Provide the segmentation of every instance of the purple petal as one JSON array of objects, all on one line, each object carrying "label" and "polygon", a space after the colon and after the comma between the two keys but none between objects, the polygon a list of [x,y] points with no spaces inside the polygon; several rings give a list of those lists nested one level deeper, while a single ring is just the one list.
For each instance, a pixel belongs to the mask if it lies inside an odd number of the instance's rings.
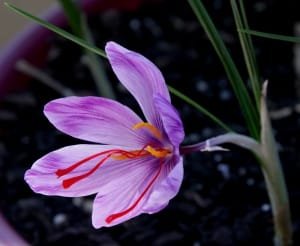
[{"label": "purple petal", "polygon": [[88,157],[106,151],[120,149],[118,146],[102,145],[90,145],[83,144],[65,147],[57,150],[46,155],[34,163],[31,169],[26,172],[25,179],[33,191],[47,195],[54,195],[68,197],[76,197],[88,195],[100,192],[103,194],[112,192],[115,189],[122,189],[131,182],[146,181],[157,166],[157,159],[150,156],[131,159],[121,160],[114,158],[107,159],[96,171],[68,187],[63,187],[63,181],[71,179],[87,173],[93,169],[106,155],[100,155],[96,158],[87,160],[82,164],[70,172],[66,172],[66,174],[59,177],[57,174],[58,169],[63,170]]},{"label": "purple petal", "polygon": [[133,165],[127,167],[131,169],[119,171],[119,175],[123,177],[110,183],[112,184],[104,188],[99,191],[95,199],[93,207],[92,221],[94,228],[106,227],[110,227],[128,220],[144,212],[142,208],[151,193],[156,181],[161,179],[161,166],[158,159],[149,157],[131,161]]},{"label": "purple petal", "polygon": [[142,209],[144,213],[149,213],[149,214],[157,212],[161,210],[167,206],[169,202],[178,192],[180,188],[183,178],[183,160],[181,157],[180,160],[166,178],[160,183],[156,185]]},{"label": "purple petal", "polygon": [[25,179],[33,191],[47,195],[55,195],[69,197],[75,197],[93,194],[98,191],[98,186],[96,182],[94,182],[93,178],[96,174],[89,176],[93,179],[86,179],[81,181],[67,189],[63,189],[62,182],[63,180],[83,174],[92,169],[99,161],[103,157],[96,158],[86,162],[72,172],[60,178],[56,175],[57,170],[66,168],[88,157],[97,153],[111,149],[116,149],[116,146],[79,144],[79,145],[68,146],[49,153],[35,162],[31,168],[25,174]]},{"label": "purple petal", "polygon": [[132,129],[134,125],[142,121],[136,114],[127,107],[115,101],[98,97],[92,97],[68,97],[54,100],[46,104],[44,111],[45,115],[54,126],[61,131],[67,134],[80,139],[100,143],[136,147],[142,147],[145,143],[145,136],[139,132]]},{"label": "purple petal", "polygon": [[154,101],[157,112],[159,112],[160,116],[161,117],[164,129],[168,137],[172,144],[176,147],[178,147],[181,142],[183,141],[184,137],[184,132],[183,125],[178,112],[177,111],[171,104],[170,102],[160,95],[158,95],[158,94],[154,96]]},{"label": "purple petal", "polygon": [[153,104],[153,95],[157,93],[161,94],[167,101],[170,101],[170,96],[163,77],[159,70],[151,61],[139,54],[129,50],[113,42],[108,42],[105,48],[106,53],[113,70],[120,81],[137,100],[142,109],[147,121],[159,128],[161,127],[161,122],[157,114]]}]

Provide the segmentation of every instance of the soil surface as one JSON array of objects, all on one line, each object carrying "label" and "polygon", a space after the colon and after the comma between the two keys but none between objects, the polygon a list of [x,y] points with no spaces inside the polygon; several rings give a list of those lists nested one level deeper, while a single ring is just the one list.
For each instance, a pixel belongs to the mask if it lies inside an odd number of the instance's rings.
[{"label": "soil surface", "polygon": [[[37,194],[30,190],[24,180],[24,172],[39,158],[49,152],[61,147],[82,142],[57,131],[47,120],[42,113],[43,107],[47,102],[62,95],[33,79],[27,91],[17,92],[7,95],[1,102],[0,115],[0,208],[13,226],[31,245],[191,245],[195,246],[212,245],[272,245],[273,229],[271,210],[260,168],[250,153],[230,145],[226,146],[233,151],[218,153],[198,153],[185,157],[185,176],[180,192],[163,211],[153,215],[142,215],[118,226],[96,230],[92,228],[90,215],[94,196],[81,198],[48,197]],[[186,1],[168,0],[155,5],[145,4],[136,12],[120,12],[116,10],[107,11],[98,16],[89,16],[89,22],[98,46],[103,48],[106,41],[113,40],[148,57],[162,70],[167,82],[206,107],[238,132],[246,133],[242,116],[220,62]],[[299,149],[300,121],[295,70],[293,66],[294,55],[293,44],[256,38],[254,42],[263,79],[269,79],[269,105],[289,193],[292,212],[295,245],[300,245],[300,178],[300,158]],[[96,95],[95,85],[82,56],[82,49],[58,36],[48,41],[53,45],[48,54],[47,66],[43,68],[43,72],[70,88],[78,95]],[[293,35],[293,27],[300,17],[296,15],[296,1],[256,1],[248,1],[247,10],[252,29]],[[179,111],[185,126],[186,138],[185,143],[194,143],[222,133],[224,131],[197,111],[174,96],[173,103]],[[247,77],[228,1],[204,1],[217,24],[246,81]],[[119,101],[139,111],[134,100],[117,81],[106,60],[102,62],[111,81]]]}]

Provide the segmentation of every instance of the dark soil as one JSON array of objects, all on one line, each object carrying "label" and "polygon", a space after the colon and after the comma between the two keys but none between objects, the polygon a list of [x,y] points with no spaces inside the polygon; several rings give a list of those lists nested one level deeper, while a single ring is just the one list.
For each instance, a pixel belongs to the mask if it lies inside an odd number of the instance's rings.
[{"label": "dark soil", "polygon": [[[59,132],[47,121],[42,112],[44,104],[62,95],[33,80],[29,85],[28,91],[17,92],[7,95],[2,101],[0,111],[0,181],[1,209],[11,223],[30,244],[37,245],[189,245],[197,246],[210,245],[272,245],[273,227],[270,206],[261,172],[254,158],[247,152],[233,146],[227,146],[233,151],[224,153],[201,153],[185,157],[185,178],[178,196],[172,200],[167,208],[157,214],[140,216],[118,226],[96,230],[92,228],[90,215],[93,197],[75,198],[48,197],[33,193],[23,180],[24,172],[41,156],[60,147],[81,142]],[[154,5],[143,5],[137,13],[127,13],[110,10],[98,16],[90,17],[89,21],[99,47],[103,47],[106,41],[113,40],[148,57],[160,67],[168,83],[202,104],[239,132],[246,133],[241,114],[224,71],[209,42],[186,1],[170,0]],[[293,65],[293,44],[254,38],[261,74],[270,81],[269,96],[269,105],[275,117],[273,123],[276,138],[278,143],[291,201],[295,245],[300,245],[300,182],[299,127],[300,119],[299,112],[294,107],[299,100],[296,95],[295,75]],[[80,47],[57,37],[49,41],[52,45],[44,72],[72,89],[79,95],[95,94],[95,86],[87,69],[81,61],[82,53]],[[251,26],[255,29],[278,33],[293,34],[293,26],[296,21],[296,1],[269,1],[248,1],[247,9]],[[180,112],[185,125],[186,143],[193,143],[224,132],[200,113],[173,96],[174,104]],[[212,0],[205,2],[243,74],[247,79],[228,1]],[[120,101],[135,108],[137,104],[118,83],[106,61],[103,62]],[[287,115],[275,114],[283,107],[290,109]]]}]

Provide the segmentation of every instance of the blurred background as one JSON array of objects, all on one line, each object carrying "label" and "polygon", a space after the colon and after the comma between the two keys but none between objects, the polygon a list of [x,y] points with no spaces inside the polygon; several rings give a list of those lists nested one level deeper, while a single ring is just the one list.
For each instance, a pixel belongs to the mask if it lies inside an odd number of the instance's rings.
[{"label": "blurred background", "polygon": [[[24,181],[24,172],[39,158],[49,152],[64,146],[83,142],[59,132],[50,124],[42,113],[44,105],[52,99],[64,96],[61,90],[46,84],[49,78],[68,88],[78,95],[98,95],[82,49],[76,45],[44,30],[38,29],[39,36],[34,32],[12,45],[9,49],[3,48],[10,38],[21,33],[22,28],[31,22],[7,9],[1,3],[0,8],[0,67],[7,75],[0,74],[0,212],[30,245],[153,245],[157,246],[172,245],[210,246],[255,245],[272,245],[273,225],[270,205],[261,171],[252,155],[240,149],[229,146],[232,151],[224,153],[206,153],[190,155],[185,158],[185,175],[181,191],[162,212],[152,215],[143,215],[115,227],[98,230],[92,229],[90,216],[94,196],[79,198],[49,197],[35,194]],[[187,2],[180,0],[94,0],[98,9],[92,13],[89,9],[88,22],[97,46],[103,48],[107,40],[113,40],[146,56],[161,69],[168,83],[209,109],[238,132],[247,134],[242,116],[223,68],[204,32]],[[295,44],[257,38],[253,39],[263,80],[269,78],[269,107],[290,194],[296,245],[300,245],[300,181],[299,177],[300,169],[300,110],[297,106],[300,100],[300,46]],[[250,26],[256,30],[292,35],[299,33],[299,1],[259,0],[245,1]],[[246,84],[247,76],[229,2],[220,0],[203,0],[236,62]],[[172,102],[179,111],[184,123],[186,135],[185,143],[191,144],[225,132],[205,116],[173,95]],[[118,82],[107,61],[103,60],[103,68],[116,94],[117,100],[140,112],[133,98]],[[35,14],[42,13],[54,0],[35,0],[18,1],[9,1]],[[16,62],[25,58],[37,70],[16,71]],[[3,234],[0,227],[0,239]],[[94,2],[88,0],[80,2]]]},{"label": "blurred background", "polygon": [[[0,50],[8,41],[11,38],[27,24],[28,24],[28,20],[27,20],[22,17],[17,15],[11,11],[6,8],[3,4],[5,1],[1,0],[0,3]],[[41,0],[43,1],[33,0],[20,1],[18,0],[9,0],[11,1],[7,1],[7,2],[15,4],[35,14],[39,14],[45,11],[50,4],[54,2],[53,0]]]}]

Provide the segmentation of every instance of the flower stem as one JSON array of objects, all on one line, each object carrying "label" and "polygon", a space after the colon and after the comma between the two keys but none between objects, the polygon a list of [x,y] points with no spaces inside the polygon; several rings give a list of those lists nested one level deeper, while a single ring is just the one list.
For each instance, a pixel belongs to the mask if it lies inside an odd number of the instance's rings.
[{"label": "flower stem", "polygon": [[206,151],[225,150],[218,146],[225,143],[234,144],[251,151],[257,158],[261,166],[271,204],[274,221],[274,233],[275,231],[274,244],[277,246],[288,246],[292,244],[292,227],[288,195],[283,173],[274,138],[271,132],[271,128],[268,117],[266,119],[266,113],[265,102],[262,102],[262,106],[261,110],[262,114],[262,138],[260,143],[252,138],[240,134],[232,133],[221,135],[193,145],[183,146],[180,149],[180,154],[186,154],[199,151]]},{"label": "flower stem", "polygon": [[193,145],[181,146],[180,149],[180,154],[187,154],[199,151],[208,151],[223,150],[227,150],[219,147],[219,145],[226,143],[229,143],[234,144],[251,151],[257,156],[261,156],[262,155],[261,148],[260,144],[255,140],[247,136],[235,133],[228,133],[226,134],[220,135],[216,137],[211,138],[207,140]]},{"label": "flower stem", "polygon": [[272,127],[266,103],[267,91],[267,86],[268,84],[266,80],[263,86],[261,101],[261,107],[260,111],[261,117],[261,142],[262,156],[260,156],[260,160],[263,165],[262,166],[263,172],[265,179],[269,197],[271,202],[272,210],[274,221],[274,232],[275,230],[274,244],[277,246],[287,246],[292,244],[292,227],[287,188],[285,182],[282,168],[278,153],[276,144],[272,130]]},{"label": "flower stem", "polygon": [[276,164],[277,168],[272,167],[272,170],[263,170],[263,172],[268,192],[271,203],[274,223],[274,228],[275,234],[274,241],[274,245],[279,246],[287,246],[292,245],[292,228],[290,210],[289,205],[289,201],[287,193],[286,186],[281,166]]}]

